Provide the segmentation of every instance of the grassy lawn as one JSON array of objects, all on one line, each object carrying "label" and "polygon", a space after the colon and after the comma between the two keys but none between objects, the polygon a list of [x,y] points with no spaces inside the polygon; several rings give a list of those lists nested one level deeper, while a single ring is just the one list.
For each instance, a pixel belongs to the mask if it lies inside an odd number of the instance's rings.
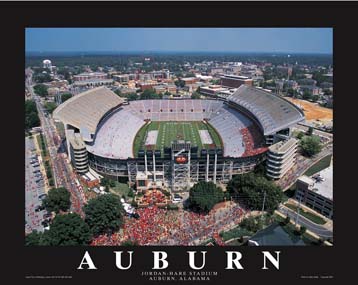
[{"label": "grassy lawn", "polygon": [[46,139],[43,135],[43,134],[40,133],[40,134],[36,136],[37,142],[39,147],[41,151],[41,154],[43,158],[43,160],[47,160],[48,158],[47,144]]},{"label": "grassy lawn", "polygon": [[37,135],[36,137],[37,143],[40,149],[40,150],[42,154],[42,145],[40,135]]},{"label": "grassy lawn", "polygon": [[142,127],[137,134],[135,139],[133,148],[134,150],[134,154],[136,155],[140,149],[145,149],[145,142],[148,131],[158,130],[158,135],[155,150],[161,150],[163,155],[165,147],[170,147],[172,141],[177,140],[190,140],[193,146],[198,146],[199,151],[203,148],[207,148],[207,145],[202,144],[199,133],[199,130],[208,130],[214,144],[218,147],[222,147],[222,143],[220,137],[214,128],[208,124],[203,123],[198,121],[194,122],[166,122],[152,122]]},{"label": "grassy lawn", "polygon": [[215,145],[219,147],[222,147],[223,145],[221,138],[215,129],[210,124],[206,124],[206,126]]},{"label": "grassy lawn", "polygon": [[304,174],[305,175],[310,176],[326,168],[330,165],[331,157],[331,155],[329,155],[323,158],[308,169]]},{"label": "grassy lawn", "polygon": [[55,122],[55,125],[57,130],[60,135],[61,138],[65,136],[65,132],[63,123],[59,122]]},{"label": "grassy lawn", "polygon": [[130,190],[127,184],[123,183],[116,182],[116,186],[110,188],[110,192],[111,192],[122,197],[124,195],[127,199],[127,196]]},{"label": "grassy lawn", "polygon": [[[306,218],[317,224],[323,225],[327,222],[322,218],[310,212],[303,210],[305,209],[300,208],[299,213]],[[293,211],[297,211],[297,206],[290,204],[285,204],[285,206],[293,210]]]}]

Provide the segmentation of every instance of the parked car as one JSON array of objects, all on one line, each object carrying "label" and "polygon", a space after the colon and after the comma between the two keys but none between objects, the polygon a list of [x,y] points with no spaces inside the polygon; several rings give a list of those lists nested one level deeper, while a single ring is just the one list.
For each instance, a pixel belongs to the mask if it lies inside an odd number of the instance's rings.
[{"label": "parked car", "polygon": [[51,219],[52,218],[52,214],[48,213],[45,213],[43,216],[44,219]]},{"label": "parked car", "polygon": [[41,211],[45,209],[45,207],[41,205],[39,205],[35,207],[35,212],[37,212]]},{"label": "parked car", "polygon": [[40,194],[38,198],[42,200],[47,197],[47,194],[41,194],[41,196]]}]

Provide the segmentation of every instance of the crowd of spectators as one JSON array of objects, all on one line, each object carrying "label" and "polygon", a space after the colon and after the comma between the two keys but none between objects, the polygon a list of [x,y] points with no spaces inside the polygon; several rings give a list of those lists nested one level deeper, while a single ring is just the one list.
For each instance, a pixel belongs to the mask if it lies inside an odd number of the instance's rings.
[{"label": "crowd of spectators", "polygon": [[181,209],[179,210],[168,210],[154,206],[138,209],[139,219],[125,217],[124,227],[119,232],[109,235],[102,235],[94,239],[91,244],[92,246],[108,245],[113,246],[122,244],[123,242],[130,241],[139,245],[195,245],[203,243],[213,237],[218,245],[224,244],[219,235],[219,232],[229,229],[240,222],[246,213],[244,209],[237,204],[232,202],[224,202],[221,207],[216,207],[207,214],[201,214]]}]

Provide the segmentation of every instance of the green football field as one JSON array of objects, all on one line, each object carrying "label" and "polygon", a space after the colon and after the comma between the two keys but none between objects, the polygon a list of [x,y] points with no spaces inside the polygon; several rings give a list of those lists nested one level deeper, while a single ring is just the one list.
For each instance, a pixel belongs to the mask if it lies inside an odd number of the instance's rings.
[{"label": "green football field", "polygon": [[191,141],[191,146],[198,146],[199,151],[203,148],[208,148],[214,145],[207,145],[203,144],[200,138],[199,130],[208,130],[208,131],[215,146],[221,148],[222,146],[220,137],[214,128],[210,125],[203,122],[168,122],[164,122],[151,122],[142,127],[137,134],[134,143],[134,153],[136,157],[138,152],[141,149],[145,149],[145,142],[149,131],[157,130],[158,134],[155,147],[153,148],[156,150],[161,150],[163,155],[164,147],[170,147],[172,141],[177,140],[186,140]]}]

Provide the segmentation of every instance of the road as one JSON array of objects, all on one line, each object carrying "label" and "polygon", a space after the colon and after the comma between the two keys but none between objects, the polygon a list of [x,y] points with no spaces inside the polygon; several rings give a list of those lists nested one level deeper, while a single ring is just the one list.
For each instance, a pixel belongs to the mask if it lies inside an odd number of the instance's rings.
[{"label": "road", "polygon": [[[304,226],[310,231],[325,239],[333,237],[333,231],[329,230],[323,226],[316,224],[299,214],[297,221],[297,223]],[[286,207],[282,205],[281,205],[278,210],[280,212],[285,215],[290,216],[291,220],[296,221],[297,213]]]},{"label": "road", "polygon": [[36,207],[40,206],[42,202],[39,198],[40,195],[45,194],[44,183],[41,179],[42,175],[40,172],[39,166],[35,166],[38,164],[31,164],[30,161],[38,159],[36,154],[35,145],[33,140],[27,137],[25,140],[25,233],[29,233],[34,230],[36,230],[40,232],[43,231],[43,227],[41,223],[43,219],[43,215],[47,212],[44,210],[37,212],[35,211]]},{"label": "road", "polygon": [[[332,140],[333,138],[333,134],[331,133],[325,132],[317,129],[313,129],[313,134],[318,136],[323,137],[329,140]],[[292,128],[293,132],[295,130],[302,131],[306,133],[308,131],[309,127],[305,125],[298,123]]]},{"label": "road", "polygon": [[57,132],[52,119],[46,114],[43,106],[41,102],[40,97],[35,94],[32,85],[27,86],[31,94],[31,97],[35,100],[41,122],[41,126],[43,130],[43,134],[46,140],[47,144],[48,151],[50,155],[52,169],[56,187],[64,187],[70,192],[71,196],[71,211],[79,214],[83,217],[84,216],[82,208],[86,202],[85,196],[81,189],[76,186],[75,182],[75,174],[72,170],[70,166],[66,161],[66,156],[62,153],[58,151],[61,147],[61,139]]}]

